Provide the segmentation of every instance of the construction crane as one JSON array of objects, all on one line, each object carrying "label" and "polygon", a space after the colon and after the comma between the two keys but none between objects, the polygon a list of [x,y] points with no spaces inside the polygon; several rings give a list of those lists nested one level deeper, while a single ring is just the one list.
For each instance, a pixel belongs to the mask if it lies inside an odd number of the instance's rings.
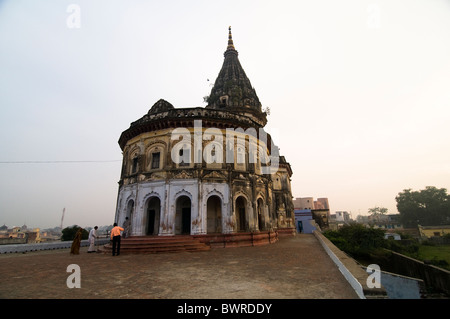
[{"label": "construction crane", "polygon": [[63,228],[63,223],[65,211],[65,208],[64,207],[62,214],[61,223],[60,227],[62,231]]}]

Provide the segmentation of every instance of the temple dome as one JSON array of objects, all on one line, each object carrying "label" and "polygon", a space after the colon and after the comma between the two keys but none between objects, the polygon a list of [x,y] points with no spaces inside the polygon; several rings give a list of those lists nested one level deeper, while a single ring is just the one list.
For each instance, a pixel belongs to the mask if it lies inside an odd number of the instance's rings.
[{"label": "temple dome", "polygon": [[170,110],[170,109],[174,109],[173,105],[163,99],[160,99],[152,106],[148,113],[148,114],[152,114]]}]

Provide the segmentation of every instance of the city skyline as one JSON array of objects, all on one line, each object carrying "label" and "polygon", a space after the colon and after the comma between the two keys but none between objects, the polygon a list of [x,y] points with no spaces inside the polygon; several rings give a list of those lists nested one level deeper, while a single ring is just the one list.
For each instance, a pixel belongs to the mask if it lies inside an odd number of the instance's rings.
[{"label": "city skyline", "polygon": [[176,108],[206,106],[202,99],[209,93],[222,64],[230,25],[240,61],[261,101],[263,109],[270,108],[267,127],[292,169],[292,197],[328,198],[331,211],[347,211],[355,217],[376,206],[386,207],[391,215],[397,213],[394,197],[405,189],[421,190],[428,186],[450,189],[450,92],[447,87],[450,76],[450,4],[446,1],[320,1],[315,3],[299,1],[229,1],[227,7],[212,1],[169,2],[115,1],[49,1],[43,4],[30,1],[0,1],[0,125],[2,154],[0,158],[0,225],[51,228],[59,225],[65,207],[64,225],[88,227],[110,225],[114,220],[122,159],[118,138],[131,123],[144,115],[157,100],[164,99]]}]

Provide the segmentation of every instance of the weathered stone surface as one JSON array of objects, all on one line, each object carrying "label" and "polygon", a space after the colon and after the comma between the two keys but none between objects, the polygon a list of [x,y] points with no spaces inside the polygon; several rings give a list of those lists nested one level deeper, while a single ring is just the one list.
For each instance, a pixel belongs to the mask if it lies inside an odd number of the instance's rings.
[{"label": "weathered stone surface", "polygon": [[[316,238],[310,234],[300,234],[296,236],[282,237],[279,241],[271,245],[222,249],[212,249],[208,251],[189,253],[111,256],[104,254],[87,254],[87,248],[83,247],[78,255],[70,255],[69,249],[25,253],[27,254],[0,254],[0,277],[2,281],[0,287],[0,298],[46,298],[59,299],[63,298],[78,299],[108,298],[125,299],[150,299],[154,298],[173,299],[327,299],[351,299],[358,298],[355,292],[326,253]],[[81,277],[81,289],[69,289],[65,284],[70,273],[65,271],[70,264],[80,265]]]}]

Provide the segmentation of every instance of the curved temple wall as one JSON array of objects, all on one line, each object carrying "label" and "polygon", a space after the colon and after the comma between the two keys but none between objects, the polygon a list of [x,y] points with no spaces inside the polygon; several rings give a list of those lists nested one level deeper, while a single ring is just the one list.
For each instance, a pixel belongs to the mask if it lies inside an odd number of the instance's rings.
[{"label": "curved temple wall", "polygon": [[[267,122],[267,114],[261,110],[261,104],[240,63],[234,46],[229,43],[221,70],[210,93],[207,107],[177,108],[161,98],[139,119],[131,123],[129,128],[122,133],[118,141],[123,153],[123,158],[115,220],[121,226],[127,216],[131,222],[131,236],[159,235],[166,236],[182,234],[197,235],[254,232],[291,231],[294,226],[294,215],[290,181],[292,171],[288,162],[278,152],[278,148],[264,129]],[[231,40],[231,29],[229,29],[229,40]]]}]

